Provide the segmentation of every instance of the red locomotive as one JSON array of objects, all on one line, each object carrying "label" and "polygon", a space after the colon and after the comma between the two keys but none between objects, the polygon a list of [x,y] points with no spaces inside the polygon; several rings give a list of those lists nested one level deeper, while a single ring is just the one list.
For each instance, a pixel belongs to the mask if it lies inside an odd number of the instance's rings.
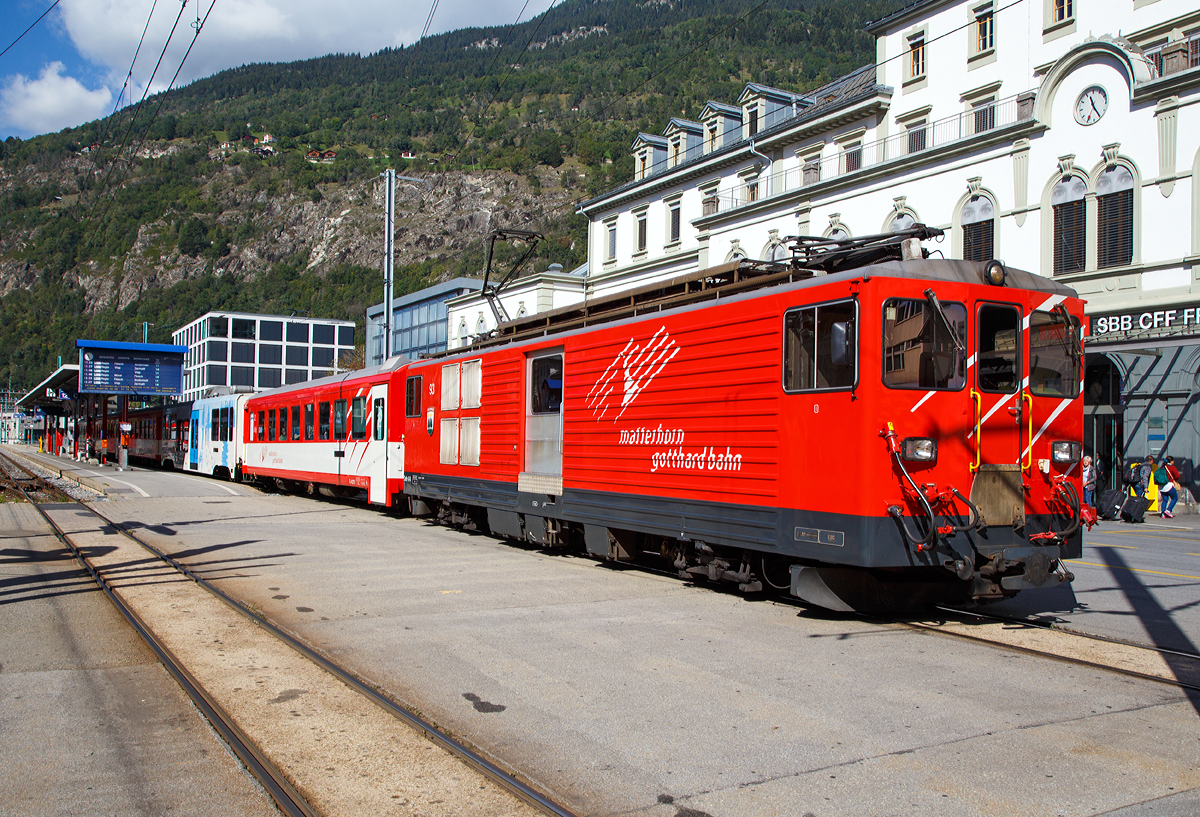
[{"label": "red locomotive", "polygon": [[498,336],[458,353],[321,382],[265,394],[248,402],[253,417],[287,402],[308,413],[306,400],[377,400],[357,442],[350,431],[327,444],[376,446],[377,454],[354,454],[358,462],[383,462],[347,483],[345,456],[292,470],[289,447],[248,432],[247,472],[368,488],[372,501],[390,504],[403,492],[412,510],[544,546],[575,545],[603,559],[636,560],[654,552],[685,576],[734,582],[746,592],[769,586],[831,609],[897,609],[944,601],[999,598],[1072,579],[1061,560],[1080,556],[1082,511],[1078,496],[1082,427],[1082,300],[1052,279],[985,263],[927,259],[918,241],[940,233],[920,226],[906,233],[841,241],[799,239],[792,263],[738,261],[640,290],[506,323]]}]

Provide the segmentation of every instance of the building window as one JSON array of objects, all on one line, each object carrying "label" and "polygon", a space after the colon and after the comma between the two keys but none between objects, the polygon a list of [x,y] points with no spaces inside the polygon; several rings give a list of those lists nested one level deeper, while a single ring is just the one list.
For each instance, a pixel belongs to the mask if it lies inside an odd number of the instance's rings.
[{"label": "building window", "polygon": [[907,126],[908,154],[916,153],[925,150],[927,146],[927,140],[928,126],[926,121],[923,120],[918,122],[912,123]]},{"label": "building window", "polygon": [[979,54],[991,50],[994,46],[994,17],[991,3],[975,9],[975,53]]},{"label": "building window", "polygon": [[1096,185],[1097,199],[1097,267],[1102,268],[1126,265],[1132,262],[1133,238],[1133,195],[1134,179],[1129,169],[1120,164],[1101,173]]},{"label": "building window", "polygon": [[648,236],[647,235],[647,221],[646,214],[643,212],[637,216],[637,250],[640,254],[646,252]]},{"label": "building window", "polygon": [[972,110],[974,122],[974,133],[982,133],[994,129],[995,125],[995,100],[990,98],[989,99],[974,103],[972,106]]},{"label": "building window", "polygon": [[677,166],[680,162],[680,139],[678,137],[672,140],[672,166]]},{"label": "building window", "polygon": [[607,223],[607,242],[605,260],[610,262],[616,260],[617,248],[617,226],[615,221]]},{"label": "building window", "polygon": [[639,156],[640,164],[639,174],[639,178],[645,178],[647,174],[646,172],[647,168],[647,158],[644,152]]},{"label": "building window", "polygon": [[963,233],[963,259],[971,261],[986,261],[994,258],[994,235],[995,231],[994,206],[990,199],[984,196],[973,196],[961,210],[961,221]]},{"label": "building window", "polygon": [[1053,217],[1053,272],[1058,273],[1082,271],[1085,265],[1086,212],[1085,207],[1086,184],[1081,178],[1072,176],[1056,185],[1051,194]]},{"label": "building window", "polygon": [[713,151],[716,147],[717,130],[717,126],[715,123],[708,126],[708,148],[709,152]]},{"label": "building window", "polygon": [[759,113],[756,102],[755,106],[750,108],[748,112],[749,116],[749,136],[753,137],[758,133]]},{"label": "building window", "polygon": [[669,205],[669,232],[668,243],[676,243],[680,241],[681,235],[681,210],[679,201]]},{"label": "building window", "polygon": [[845,146],[845,171],[848,173],[860,170],[862,166],[862,143],[853,143]]},{"label": "building window", "polygon": [[1073,0],[1052,0],[1053,4],[1053,22],[1062,22],[1073,18]]},{"label": "building window", "polygon": [[912,228],[916,223],[916,219],[913,213],[906,211],[900,211],[895,214],[888,227],[888,232],[893,233],[897,233]]},{"label": "building window", "polygon": [[924,76],[926,71],[925,56],[925,41],[924,32],[919,35],[909,38],[908,73],[908,79],[915,79]]},{"label": "building window", "polygon": [[751,203],[759,200],[759,182],[755,180],[747,182],[746,188],[747,202]]},{"label": "building window", "polygon": [[252,319],[240,319],[236,318],[231,320],[232,326],[232,335],[233,339],[250,340],[255,340],[255,321]]}]

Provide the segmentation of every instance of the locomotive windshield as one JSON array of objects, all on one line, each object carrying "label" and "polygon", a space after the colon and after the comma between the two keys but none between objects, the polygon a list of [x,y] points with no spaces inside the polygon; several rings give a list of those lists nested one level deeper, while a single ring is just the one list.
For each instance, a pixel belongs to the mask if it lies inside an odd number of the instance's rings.
[{"label": "locomotive windshield", "polygon": [[[934,313],[926,299],[888,299],[884,304],[883,341],[883,383],[890,388],[906,389],[960,390],[965,384],[965,351],[957,347],[947,326]],[[966,337],[966,309],[962,303],[946,302],[941,305],[944,315],[959,337]]]},{"label": "locomotive windshield", "polygon": [[1062,321],[1060,317],[1048,312],[1035,311],[1031,314],[1029,339],[1030,371],[1030,393],[1039,396],[1076,398],[1080,385],[1077,356],[1073,352],[1073,338],[1072,327]]}]

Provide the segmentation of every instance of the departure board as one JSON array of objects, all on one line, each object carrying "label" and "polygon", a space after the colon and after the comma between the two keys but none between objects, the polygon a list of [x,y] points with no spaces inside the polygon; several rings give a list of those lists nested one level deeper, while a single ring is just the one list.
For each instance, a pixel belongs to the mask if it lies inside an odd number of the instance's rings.
[{"label": "departure board", "polygon": [[[114,348],[89,347],[80,349],[80,392],[110,394],[179,396],[182,392],[183,352],[152,350],[144,347],[140,348]],[[131,347],[139,345],[126,344]]]}]

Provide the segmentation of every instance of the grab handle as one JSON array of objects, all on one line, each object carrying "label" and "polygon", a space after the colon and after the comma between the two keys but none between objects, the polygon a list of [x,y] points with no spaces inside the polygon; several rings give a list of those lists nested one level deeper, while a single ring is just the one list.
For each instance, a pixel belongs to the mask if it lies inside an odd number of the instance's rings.
[{"label": "grab handle", "polygon": [[974,429],[974,444],[973,457],[970,469],[972,473],[978,471],[981,463],[981,415],[982,395],[973,388],[970,391],[970,395],[973,405]]},{"label": "grab handle", "polygon": [[1033,398],[1031,394],[1027,392],[1023,392],[1021,396],[1023,406],[1027,403],[1028,430],[1026,456],[1028,461],[1022,464],[1025,471],[1031,471],[1033,464],[1032,448],[1033,440]]}]

